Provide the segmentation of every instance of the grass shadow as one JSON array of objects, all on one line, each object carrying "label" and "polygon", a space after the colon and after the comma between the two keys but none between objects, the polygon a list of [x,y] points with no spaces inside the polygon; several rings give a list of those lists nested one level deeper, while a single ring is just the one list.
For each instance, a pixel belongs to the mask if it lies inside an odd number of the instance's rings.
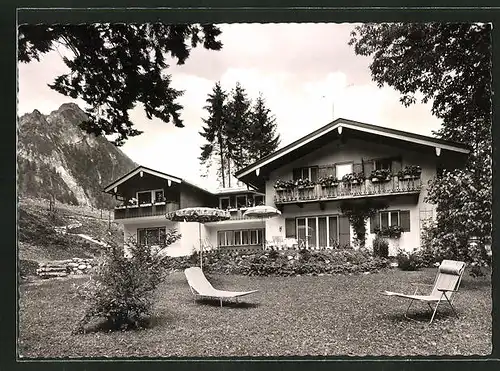
[{"label": "grass shadow", "polygon": [[[221,306],[228,308],[249,309],[256,308],[260,306],[260,304],[256,303],[241,302],[229,301],[223,301]],[[196,303],[199,304],[216,307],[220,307],[220,300],[216,299],[206,298],[198,298],[200,299],[196,299]]]},{"label": "grass shadow", "polygon": [[[406,308],[402,308],[401,312],[393,313],[387,313],[383,315],[384,318],[394,323],[399,323],[403,322],[416,323],[427,325],[432,317],[432,312],[428,309],[423,308],[410,310],[408,314],[409,319],[404,315]],[[433,322],[446,319],[457,319],[450,308],[441,308],[441,305],[435,315]]]}]

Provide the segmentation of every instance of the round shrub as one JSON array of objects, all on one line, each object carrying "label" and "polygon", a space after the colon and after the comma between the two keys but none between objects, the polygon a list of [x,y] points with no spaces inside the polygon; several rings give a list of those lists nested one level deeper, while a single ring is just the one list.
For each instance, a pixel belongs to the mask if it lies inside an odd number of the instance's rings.
[{"label": "round shrub", "polygon": [[388,258],[389,252],[389,244],[387,240],[377,235],[374,240],[373,243],[373,255],[377,257]]},{"label": "round shrub", "polygon": [[421,265],[421,260],[419,254],[415,251],[411,252],[407,252],[402,250],[400,250],[397,255],[397,260],[398,266],[401,270],[406,271],[413,271],[418,270]]}]

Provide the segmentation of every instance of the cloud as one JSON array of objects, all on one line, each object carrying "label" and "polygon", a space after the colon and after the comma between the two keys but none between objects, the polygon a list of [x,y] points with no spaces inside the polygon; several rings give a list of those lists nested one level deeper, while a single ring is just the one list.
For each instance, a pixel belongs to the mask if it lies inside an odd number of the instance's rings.
[{"label": "cloud", "polygon": [[[274,114],[283,146],[339,117],[429,135],[440,126],[439,121],[430,114],[430,105],[417,104],[406,108],[399,101],[400,94],[389,87],[378,88],[371,79],[368,58],[355,55],[352,48],[347,44],[353,24],[326,24],[241,24],[221,25],[224,48],[220,51],[208,51],[202,48],[195,48],[184,65],[172,65],[167,72],[172,75],[172,86],[185,92],[178,100],[184,107],[181,114],[185,128],[176,128],[172,123],[165,123],[157,119],[148,120],[140,104],[130,112],[132,120],[138,129],[144,131],[142,135],[128,139],[122,150],[137,163],[193,180],[208,186],[214,184],[214,180],[200,179],[200,166],[198,158],[203,139],[198,133],[201,129],[206,112],[203,108],[216,81],[220,81],[223,88],[230,92],[238,80],[246,90],[249,98],[254,99],[262,92],[268,106]],[[58,75],[68,71],[57,51],[46,54],[42,61],[19,65],[19,113],[29,112],[36,108],[45,114],[57,109],[63,102],[74,101],[83,108],[83,102],[65,97],[52,90],[46,85]]]}]

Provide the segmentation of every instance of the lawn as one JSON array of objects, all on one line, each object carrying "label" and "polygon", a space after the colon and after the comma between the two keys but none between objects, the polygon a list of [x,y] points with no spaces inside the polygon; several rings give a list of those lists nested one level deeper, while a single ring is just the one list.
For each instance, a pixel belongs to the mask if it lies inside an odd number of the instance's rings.
[{"label": "lawn", "polygon": [[95,357],[161,357],[286,356],[329,355],[333,356],[396,355],[483,355],[491,353],[492,320],[491,315],[491,277],[473,278],[466,273],[455,302],[460,318],[456,319],[445,305],[438,312],[435,322],[428,326],[429,312],[424,304],[417,304],[411,313],[419,315],[420,322],[409,321],[402,316],[408,302],[402,299],[380,295],[383,290],[406,292],[412,291],[411,282],[432,283],[436,269],[425,269],[415,272],[406,272],[394,269],[373,274],[320,276],[277,277],[213,276],[213,283],[215,287],[238,290],[257,289],[261,292],[244,298],[244,303],[228,305],[220,309],[218,302],[207,301],[195,303],[182,272],[176,272],[168,276],[159,289],[155,314],[148,329],[133,331],[109,333],[102,332],[72,335],[71,331],[83,312],[83,304],[76,294],[76,285],[83,283],[87,278],[77,278],[23,283],[20,288],[19,333],[19,353],[22,358]]}]

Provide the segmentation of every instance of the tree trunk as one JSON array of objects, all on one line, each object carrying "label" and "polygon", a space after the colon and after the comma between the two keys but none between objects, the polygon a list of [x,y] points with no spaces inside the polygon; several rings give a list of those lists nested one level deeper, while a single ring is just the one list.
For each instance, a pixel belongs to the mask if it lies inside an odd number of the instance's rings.
[{"label": "tree trunk", "polygon": [[225,181],[224,162],[223,143],[222,137],[220,133],[218,136],[219,147],[220,157],[221,165],[220,163],[221,168],[222,180],[222,187],[225,188]]}]

